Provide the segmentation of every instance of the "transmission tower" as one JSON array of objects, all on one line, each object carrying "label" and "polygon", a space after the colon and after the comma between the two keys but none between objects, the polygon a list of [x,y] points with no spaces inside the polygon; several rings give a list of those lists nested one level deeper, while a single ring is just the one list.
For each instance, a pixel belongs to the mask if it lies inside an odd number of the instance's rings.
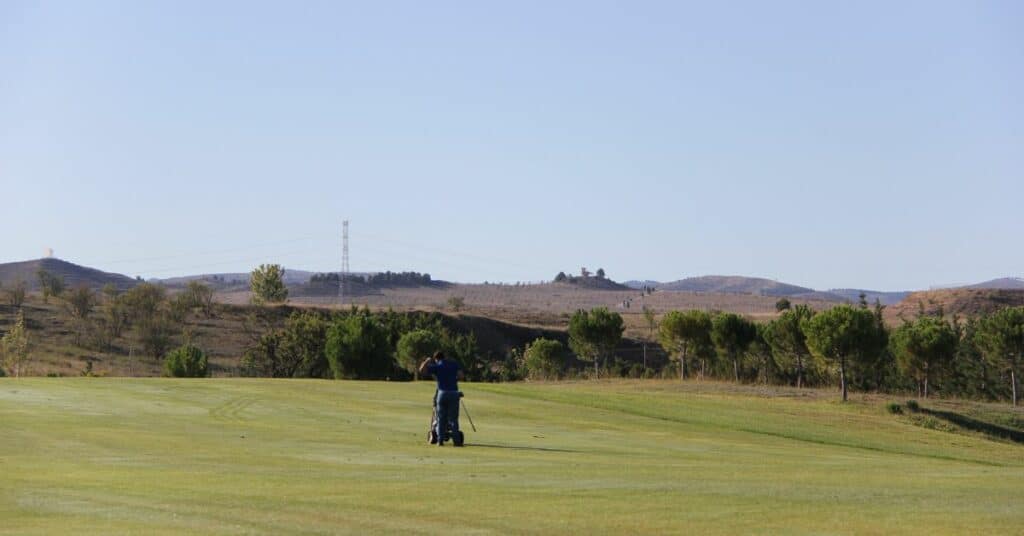
[{"label": "transmission tower", "polygon": [[345,288],[349,273],[349,231],[348,233],[349,224],[349,220],[344,220],[342,227],[342,262],[341,271],[339,274],[339,281],[338,294],[339,304],[343,304],[345,297]]}]

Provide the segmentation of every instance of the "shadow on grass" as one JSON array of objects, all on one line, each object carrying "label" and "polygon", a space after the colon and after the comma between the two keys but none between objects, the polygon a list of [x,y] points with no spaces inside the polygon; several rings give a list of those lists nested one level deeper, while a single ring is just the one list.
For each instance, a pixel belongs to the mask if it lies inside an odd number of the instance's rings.
[{"label": "shadow on grass", "polygon": [[466,443],[466,447],[474,447],[495,448],[515,450],[526,450],[548,452],[577,453],[582,451],[563,449],[540,447],[519,446],[501,445],[474,443]]},{"label": "shadow on grass", "polygon": [[1008,440],[1020,444],[1024,444],[1024,432],[1005,427],[979,420],[953,412],[920,408],[919,413],[942,419],[960,427],[969,430],[982,433],[990,437]]}]

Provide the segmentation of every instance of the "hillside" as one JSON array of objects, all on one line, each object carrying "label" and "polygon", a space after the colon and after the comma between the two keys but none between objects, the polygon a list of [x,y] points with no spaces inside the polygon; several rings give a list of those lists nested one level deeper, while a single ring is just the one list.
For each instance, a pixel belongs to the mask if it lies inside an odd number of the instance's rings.
[{"label": "hillside", "polygon": [[632,287],[614,281],[605,277],[590,277],[570,276],[562,281],[556,281],[554,285],[568,286],[582,289],[597,290],[624,291],[633,290]]},{"label": "hillside", "polygon": [[913,292],[901,302],[886,309],[886,318],[895,321],[915,318],[922,308],[926,314],[937,314],[941,312],[947,315],[973,316],[990,313],[1001,308],[1024,305],[1024,290],[972,289],[963,288],[959,289],[948,289]]},{"label": "hillside", "polygon": [[[55,299],[46,305],[34,294],[23,308],[35,358],[30,368],[30,375],[58,374],[77,377],[91,360],[96,374],[116,376],[158,376],[162,374],[162,362],[140,351],[141,344],[134,332],[127,332],[104,351],[75,344],[77,326]],[[209,318],[195,312],[186,315],[180,332],[187,331],[193,343],[203,348],[209,356],[212,376],[238,376],[242,354],[254,341],[250,316],[259,310],[266,324],[258,324],[260,331],[267,326],[280,327],[288,316],[301,308],[288,305],[261,308],[248,305],[219,304],[214,315]],[[490,362],[498,363],[514,348],[520,349],[540,336],[568,343],[568,333],[557,327],[526,326],[506,321],[465,314],[456,315],[433,313],[439,315],[443,324],[456,333],[474,334],[481,357]],[[619,357],[636,362],[642,359],[641,341],[626,337],[616,351]],[[0,335],[6,332],[15,321],[17,310],[5,303],[0,303]],[[668,360],[660,348],[650,347],[648,351],[649,362],[654,366],[661,366]],[[172,342],[179,345],[182,337],[175,335]],[[102,314],[98,307],[93,313],[94,318]],[[326,312],[323,308],[301,307]]]},{"label": "hillside", "polygon": [[711,293],[734,293],[781,297],[815,293],[814,289],[789,284],[762,278],[739,276],[721,276],[710,275],[706,276],[692,277],[671,282],[658,284],[656,289],[663,290]]},{"label": "hillside", "polygon": [[1024,289],[1024,278],[1014,277],[1008,277],[1004,278],[1000,278],[969,285],[961,288],[980,289]]},{"label": "hillside", "polygon": [[[712,382],[622,381],[461,385],[476,433],[463,412],[466,447],[431,447],[424,442],[434,382],[206,379],[1,378],[0,383],[0,445],[4,467],[0,485],[0,532],[15,534],[973,534],[1017,534],[1023,524],[1024,459],[1020,444],[957,430],[946,417],[979,422],[1020,422],[1021,413],[1008,407],[953,401],[923,401],[935,416],[888,415],[883,397],[856,396],[849,404],[836,404],[834,391],[725,387]],[[438,508],[438,485],[454,495],[457,509]]]},{"label": "hillside", "polygon": [[912,293],[909,291],[894,291],[890,292],[861,289],[829,289],[827,293],[841,298],[852,303],[858,303],[860,294],[865,294],[865,298],[868,302],[873,304],[877,300],[883,305],[893,305],[899,303]]},{"label": "hillside", "polygon": [[136,280],[124,275],[105,272],[92,268],[82,266],[55,258],[44,258],[35,260],[0,264],[0,284],[6,286],[21,281],[25,282],[31,290],[38,289],[39,285],[37,274],[41,269],[63,278],[67,287],[71,288],[83,285],[94,289],[98,289],[109,283],[122,290],[130,288],[137,284]]}]

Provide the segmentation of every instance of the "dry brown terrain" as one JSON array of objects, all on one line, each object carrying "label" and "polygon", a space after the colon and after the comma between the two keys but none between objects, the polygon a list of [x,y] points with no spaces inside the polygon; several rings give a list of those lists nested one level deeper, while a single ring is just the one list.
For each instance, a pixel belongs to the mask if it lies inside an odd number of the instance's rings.
[{"label": "dry brown terrain", "polygon": [[[382,289],[378,294],[356,296],[345,303],[379,309],[453,311],[447,300],[453,297],[461,297],[464,301],[462,312],[525,325],[565,328],[570,315],[576,310],[606,307],[623,315],[627,326],[627,335],[641,337],[647,333],[642,307],[647,306],[659,316],[670,310],[700,309],[736,312],[761,321],[769,320],[776,316],[775,306],[777,297],[724,293],[706,293],[679,291],[657,291],[647,296],[638,290],[618,291],[589,289],[565,284],[550,283],[528,285],[454,284],[444,288],[419,287]],[[290,299],[288,303],[333,307],[339,306],[336,297],[301,297]],[[237,291],[219,294],[218,299],[228,303],[248,303],[250,293]],[[828,308],[836,303],[822,300],[790,299],[794,303],[804,303],[815,309]]]},{"label": "dry brown terrain", "polygon": [[922,309],[927,314],[932,315],[942,313],[947,315],[972,316],[990,313],[1002,308],[1024,305],[1024,290],[976,289],[960,288],[915,292],[901,302],[886,309],[886,320],[890,323],[898,323],[905,319],[914,319]]}]

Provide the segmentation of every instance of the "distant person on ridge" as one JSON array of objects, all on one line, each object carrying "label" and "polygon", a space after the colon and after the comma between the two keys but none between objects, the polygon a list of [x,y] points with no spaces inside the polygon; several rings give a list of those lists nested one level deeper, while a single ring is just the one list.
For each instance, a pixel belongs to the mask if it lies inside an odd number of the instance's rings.
[{"label": "distant person on ridge", "polygon": [[442,351],[438,351],[432,356],[424,360],[419,367],[419,373],[424,374],[428,373],[434,375],[437,381],[437,390],[434,401],[437,415],[435,433],[440,447],[448,438],[450,424],[450,432],[454,435],[459,435],[459,406],[461,394],[458,389],[458,380],[464,377],[461,365],[457,361],[445,357]]}]

